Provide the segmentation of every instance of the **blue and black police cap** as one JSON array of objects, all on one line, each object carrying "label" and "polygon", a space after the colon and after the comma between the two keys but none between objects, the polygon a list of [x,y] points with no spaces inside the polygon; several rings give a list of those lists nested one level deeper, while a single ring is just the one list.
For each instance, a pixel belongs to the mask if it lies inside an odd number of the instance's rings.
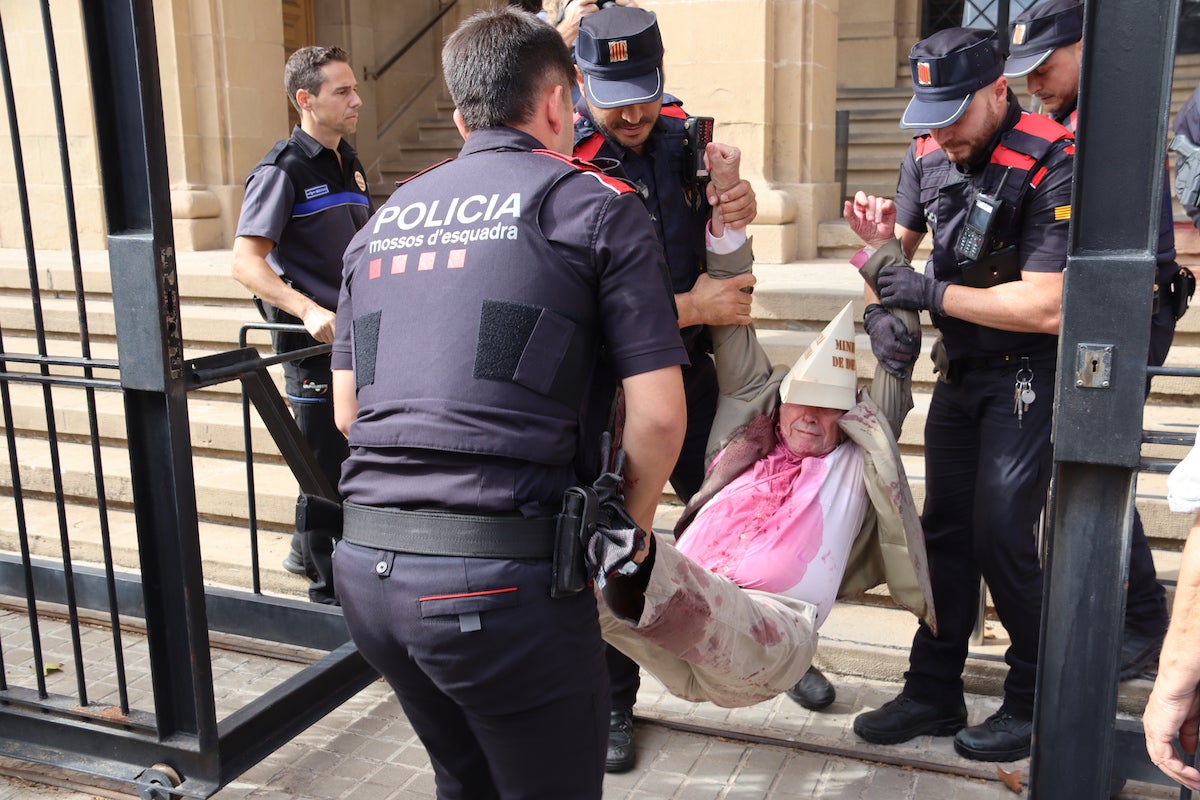
[{"label": "blue and black police cap", "polygon": [[584,76],[584,91],[591,104],[600,108],[611,108],[655,101],[663,94],[662,61],[664,50],[655,13],[640,8],[615,5],[582,17],[575,46],[576,62]]},{"label": "blue and black police cap", "polygon": [[1004,56],[996,33],[990,30],[966,28],[950,28],[938,32],[915,44],[910,52],[914,96],[908,105],[900,121],[900,128],[933,129],[949,126],[959,119],[970,103],[976,91],[994,82],[1003,74]]},{"label": "blue and black police cap", "polygon": [[1010,53],[1003,73],[1010,78],[1023,77],[1039,67],[1057,48],[1078,42],[1082,39],[1083,27],[1083,4],[1077,0],[1046,0],[1031,7],[1017,17],[1010,27]]}]

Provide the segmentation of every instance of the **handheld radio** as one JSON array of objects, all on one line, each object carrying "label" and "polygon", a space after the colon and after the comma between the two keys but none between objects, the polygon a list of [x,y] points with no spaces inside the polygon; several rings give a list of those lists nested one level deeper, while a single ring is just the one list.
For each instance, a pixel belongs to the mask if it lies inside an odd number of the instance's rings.
[{"label": "handheld radio", "polygon": [[961,260],[971,262],[979,260],[991,241],[993,227],[1004,202],[999,197],[1012,167],[1006,170],[994,192],[990,194],[981,193],[977,195],[955,246],[955,251]]},{"label": "handheld radio", "polygon": [[707,179],[709,175],[704,158],[707,145],[711,142],[713,137],[714,117],[706,117],[688,116],[684,123],[685,137],[685,149],[689,159],[688,177],[701,182]]}]

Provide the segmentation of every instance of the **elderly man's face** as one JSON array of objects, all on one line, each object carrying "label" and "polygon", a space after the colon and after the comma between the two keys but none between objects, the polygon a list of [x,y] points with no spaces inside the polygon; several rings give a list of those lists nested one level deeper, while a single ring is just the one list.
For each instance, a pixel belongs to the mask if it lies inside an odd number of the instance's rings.
[{"label": "elderly man's face", "polygon": [[837,447],[843,437],[837,422],[845,412],[839,409],[784,403],[780,406],[779,417],[779,425],[785,442],[791,452],[800,457],[819,457],[827,454]]},{"label": "elderly man's face", "polygon": [[978,159],[1002,123],[1007,107],[1007,80],[1002,77],[975,93],[967,109],[958,120],[949,126],[930,130],[931,138],[941,147],[950,162],[957,164],[970,164]]},{"label": "elderly man's face", "polygon": [[1058,115],[1077,99],[1078,94],[1081,63],[1081,43],[1077,43],[1057,48],[1041,65],[1026,76],[1027,85],[1029,93],[1039,98],[1044,108],[1049,114]]}]

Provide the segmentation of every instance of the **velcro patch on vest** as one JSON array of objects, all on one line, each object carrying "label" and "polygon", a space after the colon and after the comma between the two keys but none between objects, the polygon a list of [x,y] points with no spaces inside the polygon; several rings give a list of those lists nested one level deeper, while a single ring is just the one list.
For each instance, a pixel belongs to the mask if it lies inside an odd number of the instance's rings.
[{"label": "velcro patch on vest", "polygon": [[512,382],[571,406],[577,405],[591,362],[587,338],[576,323],[556,312],[538,306],[499,300],[485,300],[482,307],[473,376],[477,379]]},{"label": "velcro patch on vest", "polygon": [[352,325],[354,352],[354,370],[356,391],[374,383],[380,331],[381,311],[377,310],[357,317],[353,320]]}]

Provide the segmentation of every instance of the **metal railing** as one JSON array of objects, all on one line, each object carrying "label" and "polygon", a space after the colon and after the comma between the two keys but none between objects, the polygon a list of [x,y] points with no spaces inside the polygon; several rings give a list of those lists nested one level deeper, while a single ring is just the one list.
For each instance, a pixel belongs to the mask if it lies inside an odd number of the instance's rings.
[{"label": "metal railing", "polygon": [[[207,797],[377,677],[353,647],[338,608],[261,595],[256,566],[252,592],[206,586],[201,550],[188,407],[189,392],[238,380],[305,492],[331,494],[266,368],[295,354],[265,359],[249,347],[186,361],[184,354],[152,0],[80,4],[107,225],[117,359],[94,357],[74,209],[72,180],[49,0],[40,0],[52,104],[55,111],[73,285],[52,294],[73,293],[78,354],[63,355],[63,303],[43,287],[25,172],[25,162],[3,17],[0,21],[0,67],[12,146],[17,203],[24,231],[29,307],[0,326],[0,392],[8,456],[8,495],[0,519],[0,531],[10,543],[0,551],[0,611],[8,622],[0,641],[0,755],[65,768],[148,798]],[[216,631],[312,648],[327,654],[219,719],[209,637]],[[132,517],[139,570],[132,572],[115,566],[112,518],[117,511]],[[99,534],[97,566],[75,564],[82,528]],[[120,393],[121,411],[101,420],[99,392]],[[111,447],[113,417],[124,421],[125,455]],[[86,432],[69,417],[80,405],[87,410]],[[84,402],[62,403],[65,392],[82,392]],[[137,675],[131,678],[128,653],[138,652]],[[126,637],[132,625],[144,631],[144,640]]]}]

